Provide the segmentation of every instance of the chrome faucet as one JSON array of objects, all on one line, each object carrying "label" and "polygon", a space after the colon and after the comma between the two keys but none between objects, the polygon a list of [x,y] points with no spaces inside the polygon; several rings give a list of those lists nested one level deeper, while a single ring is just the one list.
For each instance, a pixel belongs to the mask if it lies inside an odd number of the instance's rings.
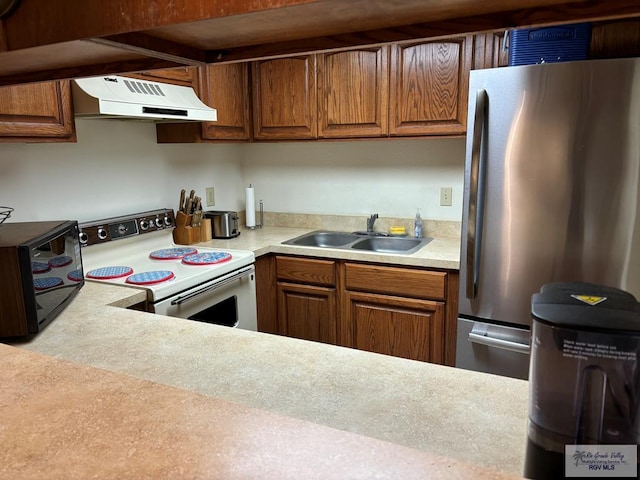
[{"label": "chrome faucet", "polygon": [[378,214],[376,213],[377,214],[372,214],[367,220],[367,233],[371,235],[374,231],[374,226],[375,222],[378,218]]}]

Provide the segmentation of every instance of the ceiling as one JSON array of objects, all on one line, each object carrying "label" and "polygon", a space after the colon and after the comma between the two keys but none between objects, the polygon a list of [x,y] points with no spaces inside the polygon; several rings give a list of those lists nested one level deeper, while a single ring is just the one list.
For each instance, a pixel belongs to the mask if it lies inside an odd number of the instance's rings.
[{"label": "ceiling", "polygon": [[537,25],[548,25],[594,19],[622,18],[640,15],[640,3],[636,0],[518,0],[306,0],[108,0],[47,0],[47,2],[22,1],[15,10],[0,21],[0,85],[126,72],[221,62],[233,62],[335,49]]}]

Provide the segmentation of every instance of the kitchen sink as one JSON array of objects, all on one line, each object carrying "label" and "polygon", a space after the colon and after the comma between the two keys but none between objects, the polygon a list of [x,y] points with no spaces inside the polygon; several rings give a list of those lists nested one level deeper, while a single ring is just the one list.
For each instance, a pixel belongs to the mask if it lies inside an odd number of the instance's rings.
[{"label": "kitchen sink", "polygon": [[378,253],[401,254],[408,255],[414,253],[431,241],[430,237],[419,239],[411,237],[393,237],[383,233],[378,234],[374,233],[352,232],[354,233],[335,231],[317,230],[282,242],[283,244],[309,247],[330,248],[348,250],[354,250],[374,252]]},{"label": "kitchen sink", "polygon": [[401,237],[368,237],[357,241],[351,245],[352,249],[371,251],[382,253],[413,253],[430,241],[432,238],[424,239]]},{"label": "kitchen sink", "polygon": [[357,235],[345,232],[325,231],[315,231],[284,242],[282,243],[301,246],[307,246],[331,248],[336,248],[341,247],[353,242],[359,238]]}]

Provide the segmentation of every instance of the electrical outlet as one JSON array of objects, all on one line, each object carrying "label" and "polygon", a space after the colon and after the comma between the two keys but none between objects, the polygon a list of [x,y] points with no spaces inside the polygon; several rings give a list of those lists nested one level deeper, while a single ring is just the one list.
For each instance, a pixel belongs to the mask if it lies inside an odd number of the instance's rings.
[{"label": "electrical outlet", "polygon": [[440,191],[440,205],[443,206],[451,206],[452,204],[452,187],[442,187]]},{"label": "electrical outlet", "polygon": [[206,190],[206,207],[215,206],[215,200],[214,187],[207,187]]}]

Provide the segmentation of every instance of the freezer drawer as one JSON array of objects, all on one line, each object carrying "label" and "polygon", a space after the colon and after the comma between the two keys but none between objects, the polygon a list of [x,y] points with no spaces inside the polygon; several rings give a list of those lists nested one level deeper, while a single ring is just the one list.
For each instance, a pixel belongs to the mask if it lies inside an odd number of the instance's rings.
[{"label": "freezer drawer", "polygon": [[528,379],[529,361],[530,330],[515,328],[458,318],[457,329],[456,361],[455,367],[523,379]]}]

